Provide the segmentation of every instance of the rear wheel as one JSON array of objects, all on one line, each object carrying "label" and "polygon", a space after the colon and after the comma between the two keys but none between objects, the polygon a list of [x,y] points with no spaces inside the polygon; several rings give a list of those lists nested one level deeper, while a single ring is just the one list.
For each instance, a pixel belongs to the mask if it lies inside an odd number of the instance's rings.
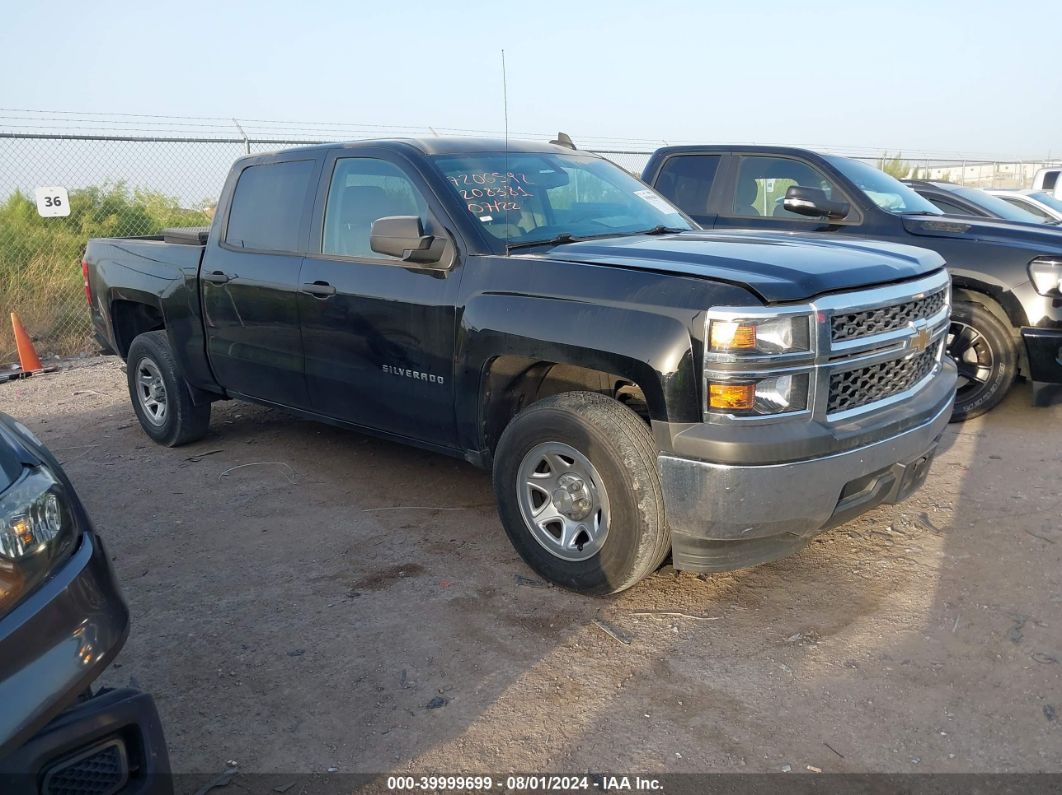
[{"label": "rear wheel", "polygon": [[153,331],[138,335],[130,345],[127,361],[127,381],[133,408],[144,431],[155,441],[166,446],[179,446],[202,438],[208,430],[211,410],[210,404],[195,405],[170,349],[165,331]]},{"label": "rear wheel", "polygon": [[656,464],[656,447],[648,427],[635,413],[614,399],[596,393],[570,392],[540,400],[516,416],[503,432],[495,454],[494,486],[501,518],[509,538],[523,559],[540,575],[566,588],[589,594],[611,594],[628,588],[660,566],[670,549],[670,536],[666,528],[662,495]]},{"label": "rear wheel", "polygon": [[954,305],[947,343],[947,353],[956,363],[958,370],[958,383],[952,422],[963,421],[984,414],[1002,401],[1015,379],[1017,370],[1017,352],[1009,330],[992,312],[979,304],[960,302]]}]

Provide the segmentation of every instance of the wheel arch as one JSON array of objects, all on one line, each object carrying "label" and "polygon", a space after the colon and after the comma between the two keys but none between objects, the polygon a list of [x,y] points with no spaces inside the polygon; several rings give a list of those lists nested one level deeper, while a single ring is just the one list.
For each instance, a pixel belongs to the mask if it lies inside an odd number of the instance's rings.
[{"label": "wheel arch", "polygon": [[997,316],[1000,320],[1015,330],[1028,323],[1027,316],[1020,302],[1011,291],[1002,286],[960,275],[952,275],[952,302],[963,301],[980,304]]},{"label": "wheel arch", "polygon": [[988,311],[1009,329],[1018,357],[1018,373],[1024,376],[1029,373],[1028,353],[1022,341],[1020,328],[1028,322],[1024,310],[1011,292],[979,282],[968,280],[953,279],[952,304],[960,301],[979,305]]},{"label": "wheel arch", "polygon": [[467,444],[488,460],[507,422],[522,408],[543,397],[566,391],[616,392],[627,384],[637,389],[631,397],[644,399],[645,419],[668,421],[697,421],[700,417],[698,397],[701,383],[696,373],[694,343],[684,322],[666,315],[616,307],[510,296],[482,296],[465,308],[458,360],[465,362],[456,387],[458,393],[476,397],[459,408],[459,425],[468,436]]}]

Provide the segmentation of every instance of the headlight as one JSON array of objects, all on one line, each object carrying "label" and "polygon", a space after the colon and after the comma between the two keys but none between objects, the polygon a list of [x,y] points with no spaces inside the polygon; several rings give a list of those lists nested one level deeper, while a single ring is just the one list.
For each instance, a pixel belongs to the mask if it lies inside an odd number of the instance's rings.
[{"label": "headlight", "polygon": [[709,350],[713,353],[754,354],[773,354],[806,351],[810,350],[810,327],[811,317],[806,314],[786,317],[755,319],[711,320],[709,334]]},{"label": "headlight", "polygon": [[1062,257],[1052,257],[1046,256],[1034,259],[1028,266],[1029,275],[1035,289],[1040,295],[1052,297],[1062,297]]},{"label": "headlight", "polygon": [[722,413],[753,416],[771,415],[807,409],[809,377],[807,373],[782,375],[752,380],[710,382],[708,386],[708,410]]},{"label": "headlight", "polygon": [[0,613],[5,611],[46,578],[56,565],[66,558],[72,549],[76,538],[72,511],[61,484],[45,467],[27,469],[21,478],[0,497]]}]

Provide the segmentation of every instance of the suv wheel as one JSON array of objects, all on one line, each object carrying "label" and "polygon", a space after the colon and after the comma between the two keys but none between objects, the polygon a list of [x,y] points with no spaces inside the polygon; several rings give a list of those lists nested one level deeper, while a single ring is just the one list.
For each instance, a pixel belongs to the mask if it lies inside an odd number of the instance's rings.
[{"label": "suv wheel", "polygon": [[1009,329],[991,312],[979,304],[959,302],[954,305],[947,341],[947,353],[957,364],[959,377],[952,422],[963,421],[984,414],[1002,401],[1016,377],[1017,353]]},{"label": "suv wheel", "polygon": [[616,400],[591,392],[570,392],[543,399],[518,414],[503,432],[495,454],[494,483],[500,517],[511,542],[525,561],[543,577],[566,588],[589,594],[607,594],[625,590],[660,566],[670,550],[670,535],[666,526],[661,488],[656,464],[657,452],[650,430],[636,414]]}]

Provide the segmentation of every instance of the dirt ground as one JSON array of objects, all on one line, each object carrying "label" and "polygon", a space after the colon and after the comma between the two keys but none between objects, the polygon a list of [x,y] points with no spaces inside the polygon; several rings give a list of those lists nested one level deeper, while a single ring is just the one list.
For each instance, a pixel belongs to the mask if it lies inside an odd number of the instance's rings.
[{"label": "dirt ground", "polygon": [[0,408],[26,422],[62,460],[108,545],[134,616],[132,636],[104,682],[153,692],[162,715],[175,772],[218,773],[233,759],[243,772],[469,772],[618,770],[662,773],[695,771],[956,772],[1062,771],[1062,400],[1033,409],[1029,385],[1021,385],[989,416],[949,429],[926,488],[901,506],[885,507],[821,536],[800,554],[772,565],[706,578],[663,570],[615,599],[591,599],[544,586],[518,558],[500,527],[487,475],[461,462],[243,404],[217,404],[208,438],[182,449],[159,448],[140,431],[128,402],[124,377],[115,359],[89,359],[61,373],[0,385]]}]

